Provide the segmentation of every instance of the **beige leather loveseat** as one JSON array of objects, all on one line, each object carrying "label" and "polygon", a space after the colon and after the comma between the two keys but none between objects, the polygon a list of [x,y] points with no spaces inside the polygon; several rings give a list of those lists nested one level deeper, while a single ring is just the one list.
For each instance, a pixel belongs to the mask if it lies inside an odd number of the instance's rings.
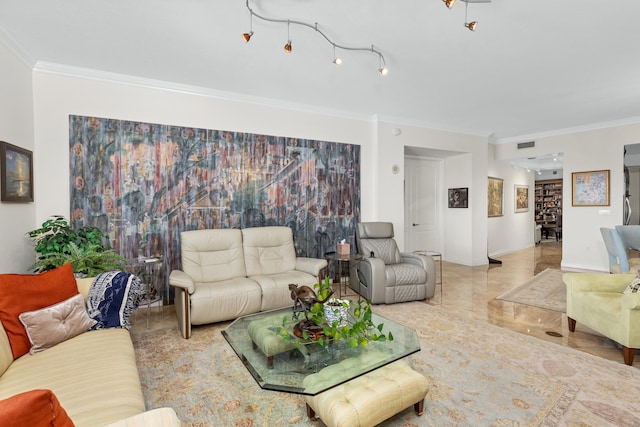
[{"label": "beige leather loveseat", "polygon": [[175,307],[182,336],[188,339],[191,335],[191,326],[219,322],[258,312],[291,306],[293,302],[290,296],[289,284],[312,286],[320,280],[320,274],[327,266],[326,260],[297,257],[291,229],[283,226],[272,226],[241,229],[214,229],[187,231],[181,233],[181,249],[182,269],[171,271],[169,282],[175,289]]},{"label": "beige leather loveseat", "polygon": [[[181,425],[172,409],[166,408],[145,412],[145,405],[137,369],[133,345],[127,329],[115,328],[86,332],[58,344],[44,351],[33,354],[28,353],[14,360],[6,331],[0,322],[0,401],[24,392],[40,389],[51,390],[76,427],[91,426],[101,427],[114,423],[118,426],[156,425],[160,426]],[[86,298],[92,279],[78,280],[78,289]]]}]

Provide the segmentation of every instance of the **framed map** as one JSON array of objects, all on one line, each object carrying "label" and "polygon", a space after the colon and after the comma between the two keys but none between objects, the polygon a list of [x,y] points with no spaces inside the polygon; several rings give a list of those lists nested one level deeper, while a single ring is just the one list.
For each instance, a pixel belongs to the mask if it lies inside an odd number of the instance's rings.
[{"label": "framed map", "polygon": [[597,170],[599,171],[577,172],[572,173],[572,206],[610,206],[610,186],[609,182],[610,174],[610,170]]}]

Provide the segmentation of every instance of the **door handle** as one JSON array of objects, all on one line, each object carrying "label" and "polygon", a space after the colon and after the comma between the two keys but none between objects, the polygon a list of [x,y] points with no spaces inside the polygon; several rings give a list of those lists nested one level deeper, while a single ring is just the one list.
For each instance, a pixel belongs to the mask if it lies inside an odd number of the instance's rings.
[{"label": "door handle", "polygon": [[420,224],[413,223],[412,226],[413,226],[416,227],[414,226],[419,226]]}]

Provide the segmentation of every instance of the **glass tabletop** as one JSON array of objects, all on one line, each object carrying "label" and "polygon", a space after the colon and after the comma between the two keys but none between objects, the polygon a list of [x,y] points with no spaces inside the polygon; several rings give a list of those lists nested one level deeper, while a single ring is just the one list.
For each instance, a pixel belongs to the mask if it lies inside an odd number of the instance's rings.
[{"label": "glass tabletop", "polygon": [[237,319],[221,332],[261,388],[271,390],[301,394],[314,395],[419,351],[420,346],[416,331],[373,313],[372,320],[376,325],[383,324],[383,333],[392,333],[394,339],[390,341],[374,341],[365,346],[350,347],[346,339],[326,340],[322,345],[317,342],[283,338],[279,333],[279,328],[286,328],[291,331],[294,325],[305,316],[294,321],[291,308],[285,308],[242,317]]}]

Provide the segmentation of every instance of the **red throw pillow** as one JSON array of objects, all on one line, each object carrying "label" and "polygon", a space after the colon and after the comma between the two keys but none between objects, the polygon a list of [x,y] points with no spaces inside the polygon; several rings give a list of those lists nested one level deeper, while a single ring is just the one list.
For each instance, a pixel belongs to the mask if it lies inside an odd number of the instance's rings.
[{"label": "red throw pillow", "polygon": [[33,427],[74,427],[74,424],[60,404],[55,395],[49,390],[34,390],[21,393],[4,400],[0,400],[0,425],[4,427],[22,427],[26,426]]},{"label": "red throw pillow", "polygon": [[53,305],[76,295],[78,291],[71,264],[66,264],[58,268],[39,274],[0,274],[0,318],[8,337],[11,347],[14,360],[15,359],[29,352],[31,346],[25,329],[18,317],[21,313],[36,310]]}]

